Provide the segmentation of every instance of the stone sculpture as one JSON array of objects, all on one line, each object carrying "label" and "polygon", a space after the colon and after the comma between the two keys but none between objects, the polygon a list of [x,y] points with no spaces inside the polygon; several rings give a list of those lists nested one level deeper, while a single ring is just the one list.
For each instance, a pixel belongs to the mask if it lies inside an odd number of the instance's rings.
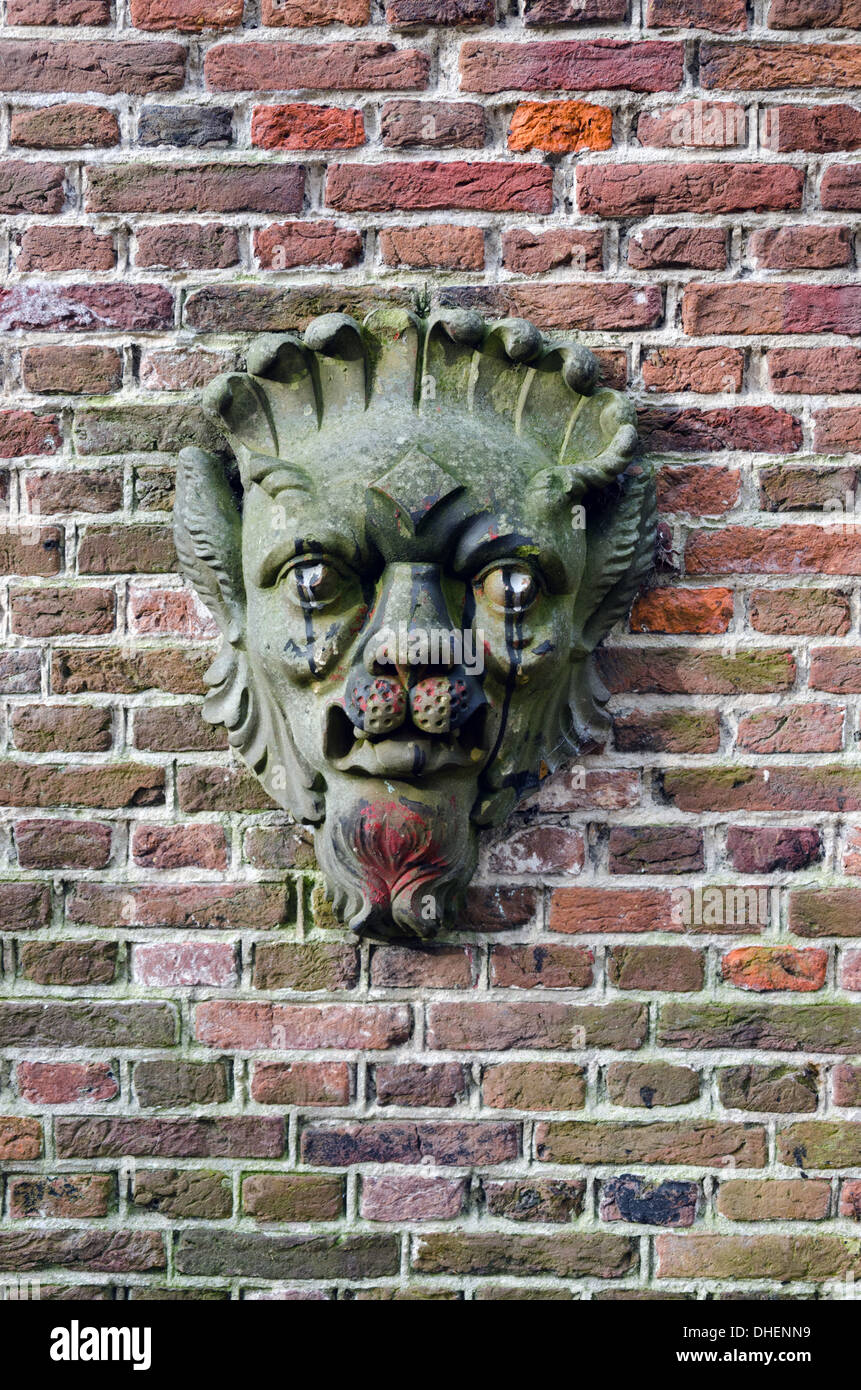
[{"label": "stone sculpture", "polygon": [[623,394],[599,387],[596,357],[575,341],[546,342],[534,326],[518,318],[487,325],[474,310],[444,310],[423,319],[398,306],[383,306],[359,323],[340,313],[314,318],[302,336],[266,334],[251,343],[244,372],[227,373],[207,387],[206,404],[226,431],[233,459],[194,449],[181,451],[174,528],[182,569],[216,619],[224,638],[208,674],[204,718],[226,725],[230,743],[277,804],[314,828],[316,854],[336,910],[355,932],[420,938],[451,924],[476,863],[478,828],[499,825],[548,769],[603,740],[607,694],[592,669],[591,652],[629,605],[652,561],[655,531],[654,485],[648,472],[631,464],[636,446],[633,406]]}]

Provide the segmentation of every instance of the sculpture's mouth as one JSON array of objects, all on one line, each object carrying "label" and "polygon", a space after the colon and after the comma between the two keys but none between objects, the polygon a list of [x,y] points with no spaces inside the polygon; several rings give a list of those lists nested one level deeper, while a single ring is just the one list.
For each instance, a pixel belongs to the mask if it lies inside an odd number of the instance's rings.
[{"label": "sculpture's mouth", "polygon": [[324,756],[341,772],[410,780],[430,777],[445,770],[468,768],[478,775],[487,760],[488,707],[482,704],[456,732],[446,736],[427,736],[410,724],[404,724],[394,733],[384,738],[373,740],[359,734],[341,706],[332,704],[327,712],[324,737]]}]

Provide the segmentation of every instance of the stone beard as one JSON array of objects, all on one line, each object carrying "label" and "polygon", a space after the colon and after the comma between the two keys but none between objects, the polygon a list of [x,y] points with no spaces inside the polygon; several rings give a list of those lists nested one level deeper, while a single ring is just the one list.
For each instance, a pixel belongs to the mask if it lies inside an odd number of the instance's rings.
[{"label": "stone beard", "polygon": [[227,432],[235,462],[190,448],[180,454],[175,529],[180,565],[218,622],[224,643],[208,674],[205,718],[226,724],[230,742],[278,804],[315,828],[315,849],[336,910],[355,932],[425,938],[452,923],[476,864],[478,828],[502,824],[520,797],[567,756],[601,743],[607,722],[590,658],[596,644],[627,610],[652,559],[655,532],[654,487],[646,471],[630,467],[636,444],[632,406],[624,396],[597,386],[597,361],[577,343],[546,344],[534,326],[516,318],[488,326],[473,311],[445,310],[423,321],[400,307],[386,305],[360,324],[337,313],[313,320],[303,336],[265,335],[249,348],[246,372],[223,375],[207,391],[207,404]]}]

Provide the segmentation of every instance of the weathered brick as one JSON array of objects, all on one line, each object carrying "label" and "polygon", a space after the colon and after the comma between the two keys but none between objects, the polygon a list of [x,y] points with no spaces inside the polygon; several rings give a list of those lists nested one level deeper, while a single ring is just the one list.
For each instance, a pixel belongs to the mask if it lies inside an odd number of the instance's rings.
[{"label": "weathered brick", "polygon": [[113,984],[116,976],[118,948],[117,942],[76,940],[61,942],[31,940],[20,943],[18,957],[18,972],[21,977],[41,986],[54,984],[76,986]]},{"label": "weathered brick", "polygon": [[177,1270],[186,1275],[211,1275],[254,1279],[350,1280],[396,1275],[399,1269],[400,1246],[396,1235],[382,1234],[335,1235],[273,1234],[213,1230],[191,1227],[180,1232],[176,1254]]},{"label": "weathered brick", "polygon": [[112,269],[117,264],[112,235],[98,234],[92,228],[67,226],[55,227],[38,225],[27,228],[22,234],[16,260],[16,268],[23,273],[82,270],[99,271]]},{"label": "weathered brick", "polygon": [[588,1233],[556,1234],[549,1236],[534,1235],[435,1233],[418,1238],[412,1266],[420,1272],[455,1275],[552,1275],[563,1278],[591,1277],[598,1278],[618,1278],[637,1269],[636,1243],[624,1237]]},{"label": "weathered brick", "polygon": [[648,1123],[543,1121],[536,1129],[536,1153],[539,1161],[556,1163],[643,1164],[692,1164],[711,1167],[764,1167],[767,1155],[766,1130],[754,1124],[723,1124],[700,1120],[688,1122],[652,1121]]},{"label": "weathered brick", "polygon": [[391,227],[380,230],[380,246],[383,259],[387,265],[418,269],[435,268],[469,270],[480,270],[484,264],[484,234],[482,228],[440,224],[434,224],[425,228],[407,227]]},{"label": "weathered brick", "polygon": [[325,199],[330,207],[343,211],[365,210],[369,211],[450,209],[550,213],[553,204],[552,171],[539,164],[504,162],[421,161],[401,164],[331,164],[328,170]]},{"label": "weathered brick", "polygon": [[111,1101],[119,1095],[119,1085],[116,1075],[109,1064],[98,1062],[22,1062],[17,1065],[17,1083],[23,1098],[33,1104],[41,1105],[97,1103]]},{"label": "weathered brick", "polygon": [[242,22],[243,0],[131,0],[130,11],[132,24],[140,30],[157,30],[166,29],[187,32],[196,32],[204,28],[220,28],[236,26]]},{"label": "weathered brick", "polygon": [[15,822],[14,835],[19,864],[24,868],[40,869],[70,867],[97,869],[105,868],[110,861],[112,842],[112,829],[109,824],[90,821],[42,818]]},{"label": "weathered brick", "polygon": [[184,45],[171,42],[110,41],[106,42],[64,40],[59,44],[44,40],[11,40],[0,41],[0,91],[115,94],[120,92],[145,95],[178,90],[185,80],[186,50]]},{"label": "weathered brick", "polygon": [[120,1156],[281,1158],[284,1150],[284,1122],[279,1118],[261,1116],[175,1119],[82,1117],[58,1116],[54,1122],[58,1156],[68,1158],[115,1157]]},{"label": "weathered brick", "polygon": [[424,102],[395,98],[382,104],[380,127],[383,145],[392,148],[410,148],[426,146],[436,148],[482,148],[485,142],[485,115],[481,104],[470,102],[449,103],[436,101]]},{"label": "weathered brick", "polygon": [[198,1005],[196,1012],[196,1035],[200,1042],[213,1046],[249,1050],[267,1047],[280,1049],[355,1048],[383,1049],[403,1043],[410,1036],[411,1020],[409,1008],[402,1005],[362,1005],[340,1004],[303,1005],[211,1001]]},{"label": "weathered brick", "polygon": [[601,39],[592,41],[533,42],[528,44],[501,43],[479,40],[462,44],[460,59],[461,87],[466,91],[489,94],[514,89],[529,91],[622,89],[642,92],[675,90],[683,77],[683,49],[681,44],[638,40],[634,42]]},{"label": "weathered brick", "polygon": [[351,1069],[345,1062],[313,1062],[281,1063],[261,1062],[254,1065],[251,1089],[252,1098],[262,1104],[331,1106],[349,1104],[351,1089]]},{"label": "weathered brick", "polygon": [[533,1062],[525,1063],[512,1062],[491,1065],[484,1070],[482,1087],[484,1103],[492,1108],[531,1111],[564,1110],[580,1110],[585,1103],[586,1079],[583,1069],[574,1063]]},{"label": "weathered brick", "polygon": [[86,209],[91,212],[146,212],[156,207],[163,212],[296,212],[302,210],[304,174],[300,167],[292,164],[258,164],[147,165],[137,161],[133,166],[104,164],[91,166],[87,172]]},{"label": "weathered brick", "polygon": [[309,43],[279,42],[264,43],[246,42],[239,44],[225,42],[209,49],[205,58],[204,69],[207,86],[214,91],[391,90],[421,89],[427,85],[430,58],[425,53],[383,42]]},{"label": "weathered brick", "polygon": [[645,1042],[646,1016],[643,1006],[625,1001],[602,1005],[525,1002],[433,1004],[428,1007],[428,1047],[432,1050],[506,1050],[514,1047],[526,1049],[577,1046],[623,1049],[637,1048]]},{"label": "weathered brick", "polygon": [[167,1169],[143,1170],[136,1168],[133,1179],[131,1199],[132,1206],[143,1209],[154,1214],[174,1218],[221,1219],[231,1215],[233,1206],[229,1174],[203,1169]]},{"label": "weathered brick", "polygon": [[754,43],[703,42],[700,47],[700,80],[703,87],[746,90],[814,87],[855,88],[861,76],[861,56],[850,44]]},{"label": "weathered brick", "polygon": [[439,1166],[492,1165],[516,1158],[521,1150],[519,1125],[501,1120],[473,1122],[403,1122],[388,1120],[310,1125],[302,1132],[300,1147],[303,1162],[331,1167],[343,1167],[359,1163],[434,1164]]},{"label": "weathered brick", "polygon": [[662,1046],[705,1049],[736,1047],[790,1051],[811,1051],[842,1054],[854,1052],[861,1033],[861,1008],[850,1004],[776,1005],[672,1002],[662,1005],[657,1038]]},{"label": "weathered brick", "polygon": [[742,1065],[719,1069],[717,1073],[718,1089],[721,1102],[726,1108],[752,1112],[800,1113],[816,1111],[818,1104],[818,1073],[816,1067],[780,1066]]},{"label": "weathered brick", "polygon": [[48,346],[27,348],[22,355],[22,380],[27,389],[37,393],[90,394],[103,395],[117,389],[122,381],[122,357],[114,347],[75,347],[65,344],[61,347]]},{"label": "weathered brick", "polygon": [[672,1106],[686,1104],[698,1098],[700,1091],[700,1076],[693,1068],[658,1062],[614,1061],[608,1066],[606,1076],[607,1093],[611,1102],[616,1105],[652,1108],[656,1106]]},{"label": "weathered brick", "polygon": [[699,215],[714,213],[786,211],[800,208],[804,182],[803,172],[787,164],[724,163],[720,167],[720,178],[715,177],[715,165],[711,163],[672,164],[624,162],[580,167],[577,172],[578,211],[604,217],[629,217],[697,211]]},{"label": "weathered brick", "polygon": [[232,227],[210,223],[200,225],[185,223],[179,225],[165,224],[137,228],[134,265],[145,268],[162,267],[173,270],[202,269],[225,269],[237,264],[239,260],[239,244],[237,230]]},{"label": "weathered brick", "polygon": [[656,1240],[658,1258],[657,1277],[681,1279],[753,1279],[804,1280],[835,1276],[861,1268],[861,1243],[813,1235],[801,1237],[777,1234],[757,1236],[706,1235],[698,1234],[682,1236],[661,1235]]},{"label": "weathered brick", "polygon": [[627,1174],[607,1180],[601,1184],[599,1214],[602,1221],[622,1221],[640,1224],[673,1227],[685,1227],[693,1225],[701,1202],[701,1192],[697,1183],[667,1180],[653,1185],[642,1178]]},{"label": "weathered brick", "polygon": [[824,1220],[830,1213],[830,1184],[822,1181],[797,1179],[769,1180],[746,1179],[721,1182],[717,1197],[717,1209],[720,1215],[735,1221],[810,1220]]},{"label": "weathered brick", "polygon": [[733,866],[739,873],[772,873],[776,871],[794,871],[811,866],[822,858],[823,849],[820,831],[814,828],[785,829],[775,828],[730,826],[727,833],[727,851]]},{"label": "weathered brick", "polygon": [[10,122],[10,144],[37,149],[73,149],[91,147],[110,147],[120,142],[120,129],[115,113],[103,107],[79,103],[64,103],[13,110]]},{"label": "weathered brick", "polygon": [[230,1099],[231,1081],[229,1064],[221,1061],[189,1062],[174,1060],[159,1059],[140,1061],[134,1065],[134,1090],[140,1105],[148,1108],[184,1106],[197,1106],[224,1102]]},{"label": "weathered brick", "polygon": [[794,948],[775,948],[757,946],[736,949],[726,954],[721,961],[722,974],[725,981],[740,988],[760,992],[780,991],[797,992],[817,991],[824,986],[829,954],[823,950],[801,950]]},{"label": "weathered brick", "polygon": [[52,1267],[89,1270],[107,1273],[143,1273],[167,1268],[162,1234],[154,1231],[103,1229],[88,1227],[65,1227],[61,1228],[26,1231],[13,1230],[0,1233],[0,1264],[7,1271],[21,1272]]},{"label": "weathered brick", "polygon": [[631,631],[666,633],[689,633],[712,634],[727,631],[733,614],[733,592],[725,588],[699,589],[657,588],[641,593],[636,600],[629,619]]},{"label": "weathered brick", "polygon": [[466,1179],[430,1179],[388,1175],[383,1177],[365,1177],[362,1183],[360,1211],[365,1220],[395,1222],[453,1219],[460,1214],[465,1204],[467,1193]]},{"label": "weathered brick", "polygon": [[58,1177],[37,1178],[23,1177],[12,1179],[9,1184],[9,1214],[15,1219],[33,1219],[44,1220],[54,1218],[76,1219],[99,1218],[106,1216],[113,1196],[114,1180],[109,1174],[66,1174]]},{"label": "weathered brick", "polygon": [[82,1002],[53,1000],[49,1003],[22,1001],[0,1001],[0,1038],[3,1046],[26,1046],[50,1048],[81,1047],[169,1047],[175,1045],[178,1020],[173,1006],[165,1003]]},{"label": "weathered brick", "polygon": [[272,928],[290,919],[291,894],[289,885],[270,883],[225,884],[221,883],[142,885],[135,883],[116,885],[91,881],[77,881],[67,903],[67,916],[72,923],[87,923],[102,927],[126,926],[169,927],[234,930]]},{"label": "weathered brick", "polygon": [[245,1177],[242,1184],[242,1207],[245,1214],[261,1222],[278,1222],[329,1221],[336,1220],[344,1214],[345,1197],[343,1180],[336,1176],[319,1174],[256,1173]]}]

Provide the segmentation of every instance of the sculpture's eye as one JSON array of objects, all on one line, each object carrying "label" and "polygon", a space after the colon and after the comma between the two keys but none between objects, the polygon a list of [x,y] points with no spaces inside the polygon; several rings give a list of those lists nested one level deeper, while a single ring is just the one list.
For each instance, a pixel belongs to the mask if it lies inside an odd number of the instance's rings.
[{"label": "sculpture's eye", "polygon": [[338,598],[343,586],[342,575],[332,563],[322,558],[300,560],[287,569],[282,578],[289,601],[295,605],[305,609],[318,609],[326,606]]},{"label": "sculpture's eye", "polygon": [[524,613],[533,605],[539,594],[539,587],[532,573],[526,567],[516,564],[502,564],[486,571],[477,582],[479,588],[490,605],[499,611],[508,614],[518,615]]}]

